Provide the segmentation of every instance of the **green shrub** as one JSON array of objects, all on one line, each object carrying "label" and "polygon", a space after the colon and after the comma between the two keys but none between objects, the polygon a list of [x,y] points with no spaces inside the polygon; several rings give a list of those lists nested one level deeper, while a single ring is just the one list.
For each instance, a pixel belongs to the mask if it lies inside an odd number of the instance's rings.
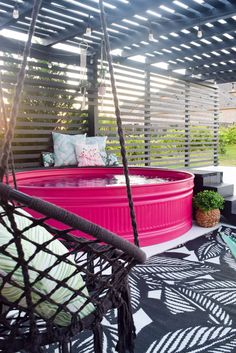
[{"label": "green shrub", "polygon": [[[185,129],[168,129],[168,131],[156,137],[155,145],[160,149],[164,148],[168,150],[170,154],[176,152],[176,151],[184,153],[185,149]],[[213,145],[213,130],[205,126],[191,126],[189,134],[189,142],[190,152],[198,151],[202,151],[209,150],[211,147],[210,143],[212,140],[212,147]],[[152,148],[153,146],[154,139],[152,142]]]},{"label": "green shrub", "polygon": [[227,145],[232,145],[236,144],[236,126],[235,124],[229,127],[221,127],[219,130],[219,151],[221,154],[225,154]]},{"label": "green shrub", "polygon": [[223,209],[224,205],[224,198],[217,192],[209,190],[205,190],[196,194],[194,198],[193,199],[193,206],[204,211],[208,211],[214,209]]},{"label": "green shrub", "polygon": [[228,144],[236,144],[236,125],[232,125],[234,126],[231,126],[226,129],[227,133],[227,140]]},{"label": "green shrub", "polygon": [[[185,130],[172,127],[173,128],[159,129],[150,129],[150,143],[152,154],[155,158],[168,158],[174,156],[178,153],[181,155],[185,154],[186,145],[188,141],[186,141],[187,138]],[[214,128],[202,125],[197,126],[191,126],[189,129],[189,148],[191,153],[213,150],[214,142],[213,143],[214,133],[213,129]],[[138,126],[135,127],[135,135],[133,132],[132,127],[127,127],[124,123],[124,129],[127,142],[126,146],[128,157],[136,157],[145,152],[145,133],[143,127],[140,127],[140,132],[138,135]],[[115,154],[119,149],[119,145],[110,146],[110,142],[112,142],[112,138],[117,135],[117,130],[116,123],[114,118],[104,117],[100,117],[100,134],[111,136],[108,140],[108,149]],[[225,139],[219,138],[219,149],[220,153],[225,153]]]},{"label": "green shrub", "polygon": [[219,147],[218,152],[221,154],[225,154],[226,152],[227,138],[225,134],[220,129],[219,132]]},{"label": "green shrub", "polygon": [[[191,152],[196,151],[203,151],[208,150],[213,147],[213,130],[205,126],[192,126],[194,127],[190,127],[190,150]],[[209,144],[212,143],[212,145]]]}]

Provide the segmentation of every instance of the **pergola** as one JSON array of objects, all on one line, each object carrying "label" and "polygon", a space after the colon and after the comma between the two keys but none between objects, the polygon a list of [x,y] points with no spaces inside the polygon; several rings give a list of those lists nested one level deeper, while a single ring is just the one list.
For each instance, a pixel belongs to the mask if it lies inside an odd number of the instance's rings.
[{"label": "pergola", "polygon": [[[194,166],[212,163],[217,164],[218,158],[218,95],[216,83],[233,82],[236,64],[234,60],[235,50],[235,23],[236,3],[232,0],[167,0],[163,1],[155,0],[108,0],[104,2],[121,106],[123,113],[124,128],[127,136],[128,152],[132,164],[155,165],[158,158],[158,165],[173,166]],[[75,130],[86,131],[89,135],[100,134],[108,134],[110,147],[116,152],[118,148],[115,129],[108,72],[105,78],[107,90],[105,97],[99,97],[97,83],[101,78],[99,68],[103,37],[97,0],[76,1],[72,0],[62,0],[54,1],[43,0],[37,23],[25,91],[26,96],[19,120],[15,141],[16,163],[32,166],[39,163],[39,152],[48,148],[48,131],[64,128],[66,114],[71,120],[66,129],[69,133]],[[10,54],[2,58],[3,81],[6,91],[14,82],[13,74],[17,69],[23,49],[23,42],[16,39],[15,32],[25,35],[28,29],[33,0],[1,0],[0,7],[1,50]],[[78,109],[79,97],[74,97],[79,88],[78,77],[76,82],[76,76],[80,63],[79,50],[87,46],[87,80],[89,84],[86,91],[87,109]],[[32,147],[36,137],[39,145]],[[58,97],[64,101],[64,105],[58,103]],[[75,104],[65,105],[73,99]],[[9,68],[8,76],[5,71],[7,64]]]},{"label": "pergola", "polygon": [[[235,1],[221,0],[162,0],[108,0],[104,1],[112,51],[114,56],[114,69],[125,138],[128,161],[130,165],[189,168],[218,163],[218,83],[234,81],[234,25]],[[23,349],[29,352],[39,352],[39,347],[58,342],[59,351],[63,353],[73,352],[71,338],[78,331],[91,328],[94,335],[94,352],[102,353],[103,336],[100,324],[104,314],[109,308],[117,308],[118,338],[116,349],[119,353],[134,352],[133,339],[135,332],[132,317],[127,275],[132,266],[145,261],[145,254],[114,234],[76,214],[57,207],[38,198],[28,196],[0,182],[0,222],[4,227],[0,239],[2,252],[8,259],[0,274],[2,279],[0,298],[4,307],[2,314],[3,337],[0,347],[10,353]],[[0,0],[0,118],[0,141],[6,132],[1,157],[1,176],[11,183],[15,174],[8,175],[8,156],[13,168],[38,168],[42,151],[52,151],[51,135],[56,131],[68,134],[88,136],[101,135],[108,137],[108,149],[117,154],[121,146],[134,240],[138,246],[138,235],[124,146],[121,136],[118,118],[114,80],[110,84],[111,62],[107,62],[97,0],[76,1],[72,0],[42,1],[30,57],[26,60],[27,49],[23,52],[25,34],[33,32],[30,13],[37,17],[36,4],[41,4],[41,0]],[[226,350],[231,353],[235,348],[235,284],[232,279],[235,263],[228,249],[235,255],[235,229],[224,226],[218,230],[208,233],[198,241],[182,243],[179,249],[152,257],[131,280],[133,288],[136,317],[145,324],[137,329],[141,334],[138,349],[143,352],[206,351]],[[185,179],[187,188],[181,186],[179,178],[167,180],[174,183],[166,183],[157,198],[162,208],[154,204],[153,214],[148,207],[154,203],[145,193],[143,205],[138,199],[140,220],[148,219],[148,228],[157,242],[153,229],[153,218],[163,216],[162,235],[166,236],[170,225],[174,237],[179,229],[174,217],[184,223],[179,211],[184,208],[188,226],[184,231],[191,229],[193,175],[188,172],[173,171],[190,176]],[[222,183],[222,172],[196,171],[195,192],[199,181],[200,188],[215,190],[226,189],[227,203],[225,210],[234,219],[233,185]],[[52,201],[58,193],[64,207],[67,199],[77,205],[77,199],[63,187],[52,191]],[[56,321],[59,313],[65,318],[66,308],[81,295],[87,301],[69,312],[69,322]],[[118,201],[108,204],[120,224],[124,223],[125,201],[121,194],[121,214],[117,213]],[[94,213],[103,208],[102,198],[95,199],[97,210],[91,207],[86,186],[83,207]],[[82,275],[86,282],[75,288],[68,282],[75,273]],[[57,280],[58,264],[74,266],[72,270]],[[66,246],[60,253],[49,247],[52,242],[63,240]],[[87,306],[88,302],[94,304],[89,313],[79,319],[79,310]],[[57,301],[52,296],[62,287],[74,295],[64,293]],[[92,345],[84,337],[83,352],[91,350]],[[97,238],[95,242],[82,236],[77,229]],[[43,251],[43,257],[33,266],[30,261]],[[49,283],[49,291],[43,287],[43,279],[54,280],[54,284]],[[113,315],[110,342],[116,336]],[[57,305],[53,310],[49,305],[41,314],[41,304]],[[44,171],[53,178],[53,166]],[[17,217],[31,222],[18,225]],[[105,194],[104,199],[114,200],[114,194]],[[34,245],[25,251],[23,241]],[[112,217],[105,211],[103,217],[112,222]],[[37,236],[26,233],[36,228]],[[53,263],[49,262],[46,254],[53,255]],[[48,232],[45,237],[38,225]],[[26,209],[28,213],[21,213],[21,207]],[[8,246],[13,245],[13,256]],[[9,291],[9,282],[15,292]],[[56,169],[65,171],[66,177],[69,169]],[[107,352],[111,344],[107,339]],[[176,206],[171,208],[168,199]],[[104,34],[106,29],[102,15]],[[17,268],[21,274],[15,277]],[[3,294],[6,288],[10,296]],[[75,263],[70,261],[75,254]],[[146,299],[142,308],[139,304]]]},{"label": "pergola", "polygon": [[[236,5],[234,0],[187,0],[177,1],[167,0],[163,1],[155,0],[144,1],[140,0],[107,0],[105,4],[108,22],[111,45],[112,49],[119,49],[119,56],[115,59],[123,63],[127,63],[129,58],[138,55],[143,55],[147,63],[151,65],[164,62],[168,65],[168,75],[182,69],[186,70],[186,77],[198,77],[203,80],[213,80],[219,83],[233,81],[235,80],[235,21]],[[78,47],[83,39],[88,42],[91,53],[98,52],[102,37],[98,6],[98,1],[94,0],[80,1],[72,1],[60,0],[55,2],[43,0],[36,31],[36,35],[42,49],[48,50],[58,43],[63,43]],[[32,8],[32,0],[2,0],[0,4],[1,17],[0,22],[0,29],[8,28],[26,34],[29,24],[29,15]],[[13,18],[12,14],[15,6],[19,13],[19,18]],[[88,28],[91,28],[91,36]]]}]

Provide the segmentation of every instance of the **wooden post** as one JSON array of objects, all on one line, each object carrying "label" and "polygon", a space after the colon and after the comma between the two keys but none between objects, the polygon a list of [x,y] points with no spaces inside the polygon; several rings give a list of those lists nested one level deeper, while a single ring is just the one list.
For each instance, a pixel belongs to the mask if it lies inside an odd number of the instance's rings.
[{"label": "wooden post", "polygon": [[87,93],[88,93],[88,136],[96,136],[98,132],[98,95],[97,74],[97,56],[89,56],[87,59],[87,66],[88,72],[87,74],[89,86]]},{"label": "wooden post", "polygon": [[189,167],[190,165],[190,109],[189,105],[190,95],[190,84],[189,82],[185,82],[185,115],[184,119],[185,131],[185,140],[184,144],[185,148],[184,153],[184,165],[185,167]]},{"label": "wooden post", "polygon": [[219,94],[218,90],[218,86],[215,86],[214,99],[214,114],[213,133],[213,162],[214,166],[217,166],[219,162],[219,105],[218,98]]},{"label": "wooden post", "polygon": [[148,63],[146,66],[145,75],[145,88],[144,109],[144,144],[145,162],[145,166],[150,166],[150,153],[151,129],[150,130],[151,123],[151,113],[150,108],[151,104],[151,100],[150,79],[150,72]]}]

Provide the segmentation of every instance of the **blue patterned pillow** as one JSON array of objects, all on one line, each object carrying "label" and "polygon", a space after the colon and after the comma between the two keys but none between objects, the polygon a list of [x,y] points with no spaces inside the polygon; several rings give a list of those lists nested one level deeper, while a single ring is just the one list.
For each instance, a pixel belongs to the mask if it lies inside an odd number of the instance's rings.
[{"label": "blue patterned pillow", "polygon": [[105,166],[118,166],[119,164],[119,162],[115,154],[114,154],[104,151],[105,152],[101,152],[101,156],[104,162]]},{"label": "blue patterned pillow", "polygon": [[54,166],[55,162],[55,157],[53,152],[42,152],[41,155],[44,168],[45,167],[50,167]]},{"label": "blue patterned pillow", "polygon": [[108,152],[107,155],[107,164],[105,165],[112,166],[118,166],[119,164],[119,162],[116,155]]},{"label": "blue patterned pillow", "polygon": [[230,230],[230,232],[224,233],[225,232],[220,232],[221,235],[226,244],[227,244],[229,249],[230,249],[231,253],[234,257],[235,259],[236,257],[236,233],[234,233],[234,232]]},{"label": "blue patterned pillow", "polygon": [[86,143],[87,145],[91,145],[95,144],[98,145],[99,151],[101,152],[105,152],[107,137],[108,136],[96,136],[92,137],[86,137]]},{"label": "blue patterned pillow", "polygon": [[85,144],[86,134],[80,135],[71,135],[52,132],[55,160],[55,167],[60,166],[77,165],[77,163],[75,151],[75,145],[78,144]]}]

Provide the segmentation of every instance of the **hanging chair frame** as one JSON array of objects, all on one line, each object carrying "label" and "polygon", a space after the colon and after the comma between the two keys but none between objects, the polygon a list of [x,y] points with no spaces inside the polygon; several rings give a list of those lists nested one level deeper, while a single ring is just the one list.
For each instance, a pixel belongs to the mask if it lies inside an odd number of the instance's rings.
[{"label": "hanging chair frame", "polygon": [[[94,293],[93,285],[102,278],[95,279],[97,275],[93,274],[94,268],[94,260],[100,256],[104,261],[104,265],[107,271],[109,268],[113,273],[112,288],[108,289],[99,288],[102,293],[107,292],[105,299],[100,299],[96,295],[96,300],[99,304],[95,311],[81,320],[74,321],[73,326],[64,328],[54,325],[50,322],[49,328],[45,329],[43,333],[40,333],[38,327],[38,321],[41,322],[40,318],[35,317],[33,306],[27,308],[26,313],[31,319],[31,328],[30,332],[22,337],[17,336],[9,341],[5,337],[5,341],[0,340],[0,349],[7,353],[16,352],[20,349],[24,349],[28,352],[33,353],[32,344],[36,347],[36,353],[39,346],[59,342],[63,345],[73,337],[77,333],[85,329],[92,329],[95,336],[95,352],[102,353],[101,331],[102,331],[100,323],[105,312],[114,307],[118,308],[118,329],[119,333],[118,348],[118,352],[125,353],[127,348],[133,352],[133,344],[132,340],[135,335],[135,331],[131,311],[127,276],[132,267],[136,265],[144,262],[146,257],[143,251],[129,242],[113,233],[80,217],[52,204],[37,198],[32,197],[13,189],[4,183],[0,183],[0,188],[1,204],[6,211],[1,214],[1,219],[6,213],[14,219],[20,213],[22,207],[28,209],[35,211],[42,216],[35,219],[32,216],[31,220],[38,226],[44,227],[54,235],[55,239],[58,238],[70,249],[70,253],[81,253],[82,251],[87,254],[86,267],[83,271],[85,276],[88,287],[92,285],[90,293]],[[68,228],[64,230],[58,230],[45,222],[51,219],[56,220]],[[73,237],[73,230],[79,230],[93,237],[89,239],[78,237]],[[0,295],[0,301],[12,309],[17,309],[17,305],[7,302],[5,298]],[[19,260],[21,264],[26,260],[19,253]],[[16,230],[21,236],[25,236],[18,227]],[[27,263],[26,273],[29,273],[29,264]],[[124,318],[126,323],[129,322],[129,327],[125,327]],[[0,251],[5,254],[3,245]],[[103,281],[106,281],[106,276],[102,275]],[[114,296],[115,300],[111,300],[111,296]],[[47,321],[43,326],[47,328]],[[32,286],[29,282],[27,286]],[[91,255],[95,252],[96,256]],[[93,300],[93,294],[90,299]]]},{"label": "hanging chair frame", "polygon": [[10,186],[0,182],[0,194],[2,200],[10,200],[19,203],[23,204],[29,208],[37,212],[42,213],[46,216],[52,218],[73,228],[78,229],[82,232],[91,235],[97,239],[102,242],[109,242],[109,244],[124,252],[128,251],[132,256],[136,259],[137,263],[142,263],[146,258],[143,251],[132,244],[128,241],[118,236],[114,233],[104,228],[81,217],[67,211],[66,210],[48,202],[38,198],[30,196],[17,190],[11,188]]},{"label": "hanging chair frame", "polygon": [[[21,297],[25,300],[25,307],[22,307],[20,298],[14,302],[7,300],[5,296],[0,294],[0,302],[3,310],[0,317],[0,337],[5,337],[0,343],[0,348],[6,353],[12,353],[23,349],[27,352],[34,353],[40,353],[42,345],[58,342],[63,353],[68,353],[68,343],[75,334],[87,328],[91,329],[94,335],[94,353],[102,353],[102,332],[101,321],[105,312],[111,308],[118,308],[118,331],[119,337],[116,349],[120,353],[124,353],[128,350],[133,353],[134,349],[133,339],[135,335],[135,329],[132,316],[127,276],[132,267],[145,261],[146,256],[139,248],[111,232],[91,222],[49,203],[22,193],[3,183],[5,174],[7,178],[8,165],[11,152],[11,148],[26,71],[26,67],[37,18],[43,0],[34,0],[31,22],[27,41],[24,50],[22,64],[18,75],[11,113],[5,136],[0,163],[0,198],[2,209],[0,213],[0,222],[11,235],[18,253],[16,268],[21,267],[24,287]],[[27,260],[24,253],[23,240],[29,241],[25,236],[24,231],[17,224],[17,217],[29,218],[32,223],[28,228],[41,227],[53,235],[51,242],[59,239],[65,244],[68,251],[66,255],[58,258],[58,262],[72,254],[76,257],[80,254],[86,255],[86,260],[81,267],[89,293],[86,300],[93,303],[95,310],[84,318],[80,318],[79,311],[75,313],[70,312],[72,319],[71,324],[66,327],[59,326],[53,321],[58,313],[68,311],[66,304],[59,304],[53,301],[50,295],[41,295],[40,299],[35,303],[32,298],[35,293],[34,284],[30,278],[31,264],[31,257]],[[115,81],[104,9],[102,0],[99,0],[101,18],[113,92],[116,117],[120,139],[122,159],[127,186],[127,192],[135,242],[138,246],[138,238],[136,222],[129,177],[124,138]],[[52,317],[46,319],[37,313],[35,308],[46,300],[59,307]],[[7,274],[0,273],[0,293],[4,290],[5,284],[15,285],[14,280],[14,270]],[[42,250],[48,252],[47,244],[34,244],[36,249],[32,259]],[[15,260],[7,251],[8,243],[0,246],[0,253]],[[18,210],[26,208],[29,212],[37,212],[40,216],[25,216]],[[78,230],[91,236],[93,240],[73,236]],[[61,230],[49,224],[50,219],[61,223],[66,229]],[[110,270],[110,274],[106,275],[103,268],[96,269],[96,262]],[[15,310],[19,311],[18,317],[9,319],[8,314]],[[60,286],[67,287],[66,279],[56,283],[56,289]],[[38,272],[38,279],[49,276],[49,268],[45,274]],[[73,299],[79,293],[84,296],[84,292],[74,290]],[[28,323],[28,329],[22,332],[26,319]],[[10,225],[5,222],[5,217],[9,219]],[[40,330],[42,319],[44,331]]]}]

